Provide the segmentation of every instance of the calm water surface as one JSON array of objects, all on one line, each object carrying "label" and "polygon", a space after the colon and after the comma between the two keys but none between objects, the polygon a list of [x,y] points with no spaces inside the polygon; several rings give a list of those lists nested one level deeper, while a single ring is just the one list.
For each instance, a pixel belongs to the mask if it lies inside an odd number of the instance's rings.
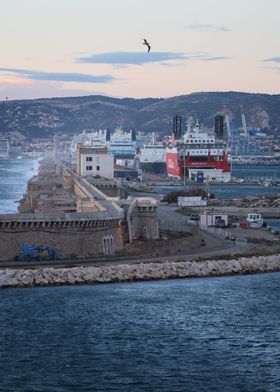
[{"label": "calm water surface", "polygon": [[[214,194],[216,198],[234,198],[250,196],[263,196],[280,194],[280,188],[275,186],[267,186],[255,184],[250,185],[244,184],[241,185],[237,184],[225,184],[221,185],[217,184],[210,184],[209,191]],[[252,180],[268,179],[275,180],[280,179],[280,166],[254,165],[233,165],[232,175],[237,179]],[[156,189],[165,194],[174,191],[183,189],[184,185],[176,186],[167,186],[166,185],[153,187]],[[206,185],[197,184],[195,185],[190,185],[186,184],[185,189],[190,190],[195,188],[193,187],[206,187]]]},{"label": "calm water surface", "polygon": [[277,180],[275,179],[280,179],[280,166],[278,165],[233,165],[232,170],[232,175],[237,178],[249,179],[266,178],[272,179]]},{"label": "calm water surface", "polygon": [[280,273],[247,276],[92,286],[75,286],[51,288],[17,289],[6,289],[1,291],[0,314],[0,391],[118,391],[122,392],[141,391],[224,391],[280,391]]}]

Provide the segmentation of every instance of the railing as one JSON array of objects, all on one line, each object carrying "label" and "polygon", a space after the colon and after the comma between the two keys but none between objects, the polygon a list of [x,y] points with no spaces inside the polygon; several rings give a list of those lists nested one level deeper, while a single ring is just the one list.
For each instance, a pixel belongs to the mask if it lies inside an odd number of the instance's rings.
[{"label": "railing", "polygon": [[234,237],[231,232],[225,229],[213,227],[204,226],[200,226],[200,229],[204,231],[206,231],[210,233],[215,234],[215,236],[225,239],[233,239]]},{"label": "railing", "polygon": [[123,211],[119,211],[115,210],[111,215],[103,212],[99,213],[93,212],[95,213],[35,213],[30,213],[8,214],[0,214],[0,222],[11,222],[9,221],[18,222],[34,222],[43,221],[41,222],[48,221],[87,221],[109,219],[119,219],[123,218]]},{"label": "railing", "polygon": [[191,233],[194,231],[195,227],[191,225],[190,225],[185,221],[179,221],[179,222],[166,219],[159,219],[158,222],[159,226],[159,230],[162,231],[172,232],[179,233]]}]

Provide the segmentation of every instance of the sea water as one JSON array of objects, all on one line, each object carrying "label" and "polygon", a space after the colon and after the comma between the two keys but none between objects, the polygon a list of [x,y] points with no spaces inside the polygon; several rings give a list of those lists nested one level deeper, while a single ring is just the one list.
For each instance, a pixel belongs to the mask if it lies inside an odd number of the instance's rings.
[{"label": "sea water", "polygon": [[[247,276],[134,283],[25,289],[4,289],[0,291],[0,392],[65,392],[102,391],[135,392],[230,391],[280,391],[280,273]],[[1,212],[16,212],[18,199],[25,193],[27,180],[36,172],[37,164],[34,160],[0,160],[0,186]]]},{"label": "sea water", "polygon": [[24,193],[26,192],[27,182],[32,176],[36,174],[38,167],[38,161],[30,159],[9,159],[5,160],[0,160],[0,213],[10,213],[17,212],[17,208],[19,200],[23,197]]},{"label": "sea water", "polygon": [[24,289],[3,289],[0,293],[0,391],[81,392],[85,391],[112,392],[183,392],[280,391],[280,273],[259,274],[259,275],[118,284],[95,285]]}]

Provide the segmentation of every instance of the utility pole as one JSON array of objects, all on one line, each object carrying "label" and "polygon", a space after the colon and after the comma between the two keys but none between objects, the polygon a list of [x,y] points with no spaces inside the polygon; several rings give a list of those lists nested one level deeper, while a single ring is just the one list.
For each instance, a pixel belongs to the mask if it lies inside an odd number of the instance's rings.
[{"label": "utility pole", "polygon": [[184,191],[186,187],[186,181],[185,168],[185,164],[186,152],[184,149],[184,159],[183,163],[184,161],[183,169],[184,183]]}]

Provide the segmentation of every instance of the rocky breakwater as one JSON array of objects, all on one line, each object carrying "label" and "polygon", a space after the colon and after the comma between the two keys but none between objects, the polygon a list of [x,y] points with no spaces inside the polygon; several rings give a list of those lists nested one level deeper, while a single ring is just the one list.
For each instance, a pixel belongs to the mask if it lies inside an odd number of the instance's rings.
[{"label": "rocky breakwater", "polygon": [[247,196],[242,198],[228,199],[210,199],[207,206],[226,206],[242,208],[274,208],[276,209],[280,207],[280,194],[276,195],[258,196]]},{"label": "rocky breakwater", "polygon": [[280,271],[280,254],[275,255],[254,257],[247,258],[243,257],[230,260],[183,261],[169,262],[159,262],[135,264],[111,265],[94,267],[92,266],[84,267],[58,268],[48,267],[32,269],[4,269],[0,271],[0,287],[28,287],[79,284],[88,284],[107,283],[137,281],[183,278],[219,276],[223,276],[237,274],[248,274],[252,273]]}]

